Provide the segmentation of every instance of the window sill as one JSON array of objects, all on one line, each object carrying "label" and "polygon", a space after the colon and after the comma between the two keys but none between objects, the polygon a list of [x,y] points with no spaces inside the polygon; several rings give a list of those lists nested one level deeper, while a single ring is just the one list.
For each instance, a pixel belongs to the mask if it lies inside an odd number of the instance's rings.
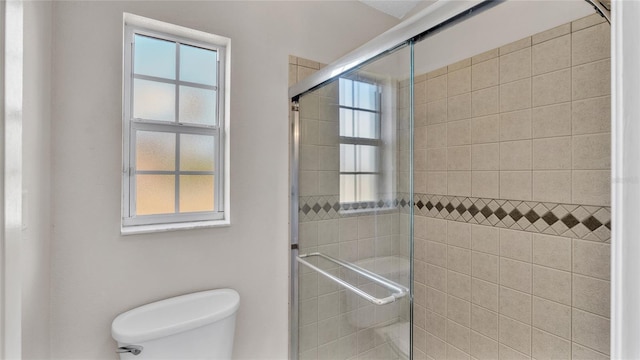
[{"label": "window sill", "polygon": [[174,231],[183,230],[187,230],[207,228],[226,227],[230,226],[230,222],[227,218],[222,220],[200,221],[193,222],[147,225],[129,226],[121,227],[121,235],[129,235],[153,233]]}]

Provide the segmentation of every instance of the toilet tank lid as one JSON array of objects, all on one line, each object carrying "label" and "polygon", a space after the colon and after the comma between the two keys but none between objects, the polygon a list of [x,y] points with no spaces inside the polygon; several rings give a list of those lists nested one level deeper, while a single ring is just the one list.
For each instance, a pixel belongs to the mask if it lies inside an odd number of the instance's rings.
[{"label": "toilet tank lid", "polygon": [[112,324],[112,338],[121,343],[134,344],[186,331],[221,320],[235,313],[239,306],[240,295],[233,289],[216,289],[179,296],[144,305],[121,314],[115,318]]}]

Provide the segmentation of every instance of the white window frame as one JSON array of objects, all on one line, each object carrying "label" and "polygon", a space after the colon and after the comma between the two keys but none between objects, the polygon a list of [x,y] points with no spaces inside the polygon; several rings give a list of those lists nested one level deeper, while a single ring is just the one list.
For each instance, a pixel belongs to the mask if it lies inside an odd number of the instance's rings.
[{"label": "white window frame", "polygon": [[[123,81],[123,157],[122,180],[122,212],[121,233],[126,234],[230,225],[229,186],[229,131],[230,39],[224,37],[125,13],[124,18]],[[214,126],[157,121],[133,118],[132,105],[133,89],[132,85],[133,73],[134,38],[136,34],[153,37],[178,43],[213,50],[218,53],[217,115],[218,123]],[[215,145],[214,194],[214,211],[206,212],[180,213],[135,216],[135,151],[136,131],[144,130],[177,134],[195,134],[213,136]],[[182,174],[189,175],[189,172],[177,170],[162,172],[155,171],[150,173]],[[176,136],[176,155],[179,159],[179,141],[180,136]],[[178,80],[161,80],[166,83],[181,84]],[[176,189],[180,185],[176,181]]]}]

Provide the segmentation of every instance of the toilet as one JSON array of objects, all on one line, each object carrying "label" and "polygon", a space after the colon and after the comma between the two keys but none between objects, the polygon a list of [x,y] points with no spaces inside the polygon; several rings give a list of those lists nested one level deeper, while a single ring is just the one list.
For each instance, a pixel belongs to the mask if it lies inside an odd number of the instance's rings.
[{"label": "toilet", "polygon": [[115,318],[112,324],[112,336],[118,343],[117,351],[122,359],[231,359],[234,337],[236,314],[239,307],[239,294],[233,289],[216,289],[179,296],[144,305],[121,314]]}]

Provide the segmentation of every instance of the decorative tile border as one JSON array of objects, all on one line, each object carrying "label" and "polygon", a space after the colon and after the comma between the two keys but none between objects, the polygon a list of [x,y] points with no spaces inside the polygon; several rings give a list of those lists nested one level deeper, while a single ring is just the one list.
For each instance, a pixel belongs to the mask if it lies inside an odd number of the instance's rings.
[{"label": "decorative tile border", "polygon": [[607,207],[526,201],[449,196],[426,194],[415,194],[412,202],[408,200],[408,194],[398,194],[397,198],[357,204],[340,204],[338,195],[330,196],[322,196],[300,197],[299,218],[301,222],[334,219],[344,217],[368,215],[368,211],[397,210],[408,214],[409,206],[414,205],[414,214],[423,216],[510,229],[604,242],[608,242],[611,237],[611,208]]}]

